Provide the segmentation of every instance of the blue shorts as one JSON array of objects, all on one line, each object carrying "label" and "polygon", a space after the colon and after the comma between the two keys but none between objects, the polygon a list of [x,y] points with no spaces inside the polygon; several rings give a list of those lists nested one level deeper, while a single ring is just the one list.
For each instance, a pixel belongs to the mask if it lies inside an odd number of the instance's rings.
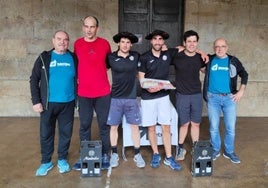
[{"label": "blue shorts", "polygon": [[140,107],[139,107],[137,99],[118,99],[112,98],[111,101],[109,113],[108,117],[107,124],[112,126],[114,125],[118,125],[122,122],[122,118],[124,114],[125,115],[126,121],[128,124],[133,125],[137,125],[141,124],[141,118]]},{"label": "blue shorts", "polygon": [[201,122],[202,114],[203,101],[201,93],[189,95],[183,95],[177,92],[176,95],[176,109],[178,114],[179,122],[180,125],[183,125],[189,122],[199,123]]}]

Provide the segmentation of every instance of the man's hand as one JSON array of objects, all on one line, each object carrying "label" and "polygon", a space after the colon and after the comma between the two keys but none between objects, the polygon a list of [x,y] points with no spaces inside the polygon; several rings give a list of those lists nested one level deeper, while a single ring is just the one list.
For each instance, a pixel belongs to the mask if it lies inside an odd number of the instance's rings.
[{"label": "man's hand", "polygon": [[175,48],[179,49],[178,50],[178,52],[180,52],[184,50],[186,48],[183,46],[176,46]]},{"label": "man's hand", "polygon": [[161,50],[162,51],[167,51],[168,49],[167,45],[165,44],[163,44]]},{"label": "man's hand", "polygon": [[245,85],[241,85],[240,88],[237,93],[232,96],[234,102],[239,102],[240,100],[243,96],[245,89],[246,86]]},{"label": "man's hand", "polygon": [[152,87],[147,89],[148,92],[153,93],[160,91],[162,88],[159,84],[158,87]]},{"label": "man's hand", "polygon": [[207,54],[199,49],[197,49],[196,52],[200,54],[202,59],[205,63],[208,63],[209,62],[209,58]]},{"label": "man's hand", "polygon": [[33,109],[35,112],[39,112],[39,113],[43,112],[43,107],[41,103],[39,103],[34,105],[33,104]]}]

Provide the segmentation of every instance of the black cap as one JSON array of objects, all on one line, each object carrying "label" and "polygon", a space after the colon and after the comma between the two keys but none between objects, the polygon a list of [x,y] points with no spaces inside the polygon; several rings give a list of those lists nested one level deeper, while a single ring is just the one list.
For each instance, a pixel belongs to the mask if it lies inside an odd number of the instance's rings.
[{"label": "black cap", "polygon": [[138,41],[138,37],[137,37],[133,34],[129,32],[121,32],[113,36],[113,39],[115,43],[121,42],[120,41],[121,38],[126,38],[130,40],[132,44],[133,43],[139,42]]},{"label": "black cap", "polygon": [[154,30],[154,31],[146,36],[145,39],[150,40],[155,36],[158,35],[162,36],[164,40],[168,39],[169,38],[169,34],[167,32],[160,30]]}]

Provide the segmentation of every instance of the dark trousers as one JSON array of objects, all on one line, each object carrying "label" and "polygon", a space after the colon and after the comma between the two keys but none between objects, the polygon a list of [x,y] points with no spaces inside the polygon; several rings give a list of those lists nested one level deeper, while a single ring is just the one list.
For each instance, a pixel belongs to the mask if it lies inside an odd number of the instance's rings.
[{"label": "dark trousers", "polygon": [[50,162],[54,151],[54,141],[55,135],[56,121],[58,121],[58,134],[59,138],[58,143],[58,159],[67,159],[68,152],[71,140],[73,130],[74,114],[74,108],[76,102],[72,101],[67,103],[57,103],[51,102],[47,105],[49,105],[48,110],[42,112],[40,118],[40,134],[41,154],[42,158],[40,163],[45,163]]},{"label": "dark trousers", "polygon": [[102,142],[102,153],[104,154],[108,154],[109,150],[110,142],[110,126],[107,125],[107,120],[109,111],[110,103],[111,98],[110,95],[106,95],[106,96],[95,98],[78,97],[79,105],[79,113],[80,125],[80,129],[79,133],[81,142],[86,140],[89,141],[91,140],[91,126],[93,117],[94,109],[96,113],[99,129],[99,135]]}]

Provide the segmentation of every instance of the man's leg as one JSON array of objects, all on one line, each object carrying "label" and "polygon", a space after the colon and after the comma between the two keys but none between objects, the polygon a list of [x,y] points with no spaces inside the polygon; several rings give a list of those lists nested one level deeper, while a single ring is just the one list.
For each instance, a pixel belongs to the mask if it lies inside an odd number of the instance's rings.
[{"label": "man's leg", "polygon": [[116,125],[112,125],[110,128],[110,139],[112,152],[111,154],[110,163],[111,167],[117,167],[119,164],[119,159],[117,150],[118,136],[118,127],[120,126]]},{"label": "man's leg", "polygon": [[79,114],[80,126],[79,133],[80,137],[80,141],[86,141],[84,140],[90,141],[91,139],[91,127],[93,116],[93,109],[94,111],[93,104],[93,99],[84,97],[78,97],[79,107],[79,111],[78,109]]},{"label": "man's leg", "polygon": [[59,110],[58,121],[59,136],[58,153],[58,164],[59,172],[61,173],[65,173],[70,171],[70,166],[67,159],[69,149],[72,135],[73,131],[74,114],[74,110],[75,102],[73,101],[65,104],[61,104],[62,108]]},{"label": "man's leg", "polygon": [[171,139],[170,126],[168,125],[164,125],[160,126],[162,127],[162,134],[163,144],[165,149],[166,157],[168,158],[172,156],[171,151]]},{"label": "man's leg", "polygon": [[231,160],[232,162],[237,164],[241,162],[239,158],[236,154],[234,150],[235,135],[236,117],[236,102],[233,101],[231,97],[232,96],[226,96],[224,100],[223,110],[224,122],[225,127],[224,142],[224,151],[223,156]]},{"label": "man's leg", "polygon": [[184,142],[186,138],[188,132],[189,122],[188,122],[185,124],[180,126],[179,135],[179,143],[176,153],[176,160],[183,160],[185,159],[186,151],[183,147]]},{"label": "man's leg", "polygon": [[148,129],[148,135],[151,147],[153,151],[153,154],[159,154],[157,143],[156,131],[155,130],[155,125],[153,126],[149,126]]},{"label": "man's leg", "polygon": [[178,115],[180,127],[179,130],[179,141],[178,146],[176,150],[176,160],[183,160],[185,159],[186,151],[183,146],[185,140],[188,132],[188,128],[190,123],[190,116],[191,110],[190,112],[191,107],[190,100],[190,95],[183,95],[179,93],[176,93],[176,108]]},{"label": "man's leg", "polygon": [[200,124],[198,123],[191,122],[191,138],[193,143],[197,142],[199,139],[200,128]]},{"label": "man's leg", "polygon": [[[81,145],[81,141],[90,141],[91,139],[91,127],[93,116],[93,99],[91,98],[82,97],[78,97],[79,109],[78,111],[79,113],[80,128],[79,129],[80,143]],[[81,160],[80,155],[78,159],[76,162],[73,166],[72,169],[75,170],[81,170]],[[80,154],[80,151],[79,152]]]},{"label": "man's leg", "polygon": [[136,163],[136,166],[140,168],[144,168],[145,166],[145,162],[142,157],[140,153],[140,135],[139,126],[137,125],[131,125],[132,136],[132,140],[134,145],[134,152],[135,154],[133,159]]},{"label": "man's leg", "polygon": [[111,100],[110,95],[106,95],[106,96],[95,98],[94,104],[96,113],[97,115],[97,119],[99,128],[99,132],[102,143],[102,169],[108,169],[110,165],[110,162],[108,154],[110,147],[110,126],[108,125],[107,124],[108,115],[110,106],[110,102]]},{"label": "man's leg", "polygon": [[209,92],[208,97],[208,101],[207,105],[208,109],[208,114],[210,125],[210,136],[211,142],[213,149],[213,160],[215,160],[220,156],[221,142],[220,129],[219,131],[220,119],[221,110],[220,99],[221,96],[217,95],[219,94],[210,94]]}]

